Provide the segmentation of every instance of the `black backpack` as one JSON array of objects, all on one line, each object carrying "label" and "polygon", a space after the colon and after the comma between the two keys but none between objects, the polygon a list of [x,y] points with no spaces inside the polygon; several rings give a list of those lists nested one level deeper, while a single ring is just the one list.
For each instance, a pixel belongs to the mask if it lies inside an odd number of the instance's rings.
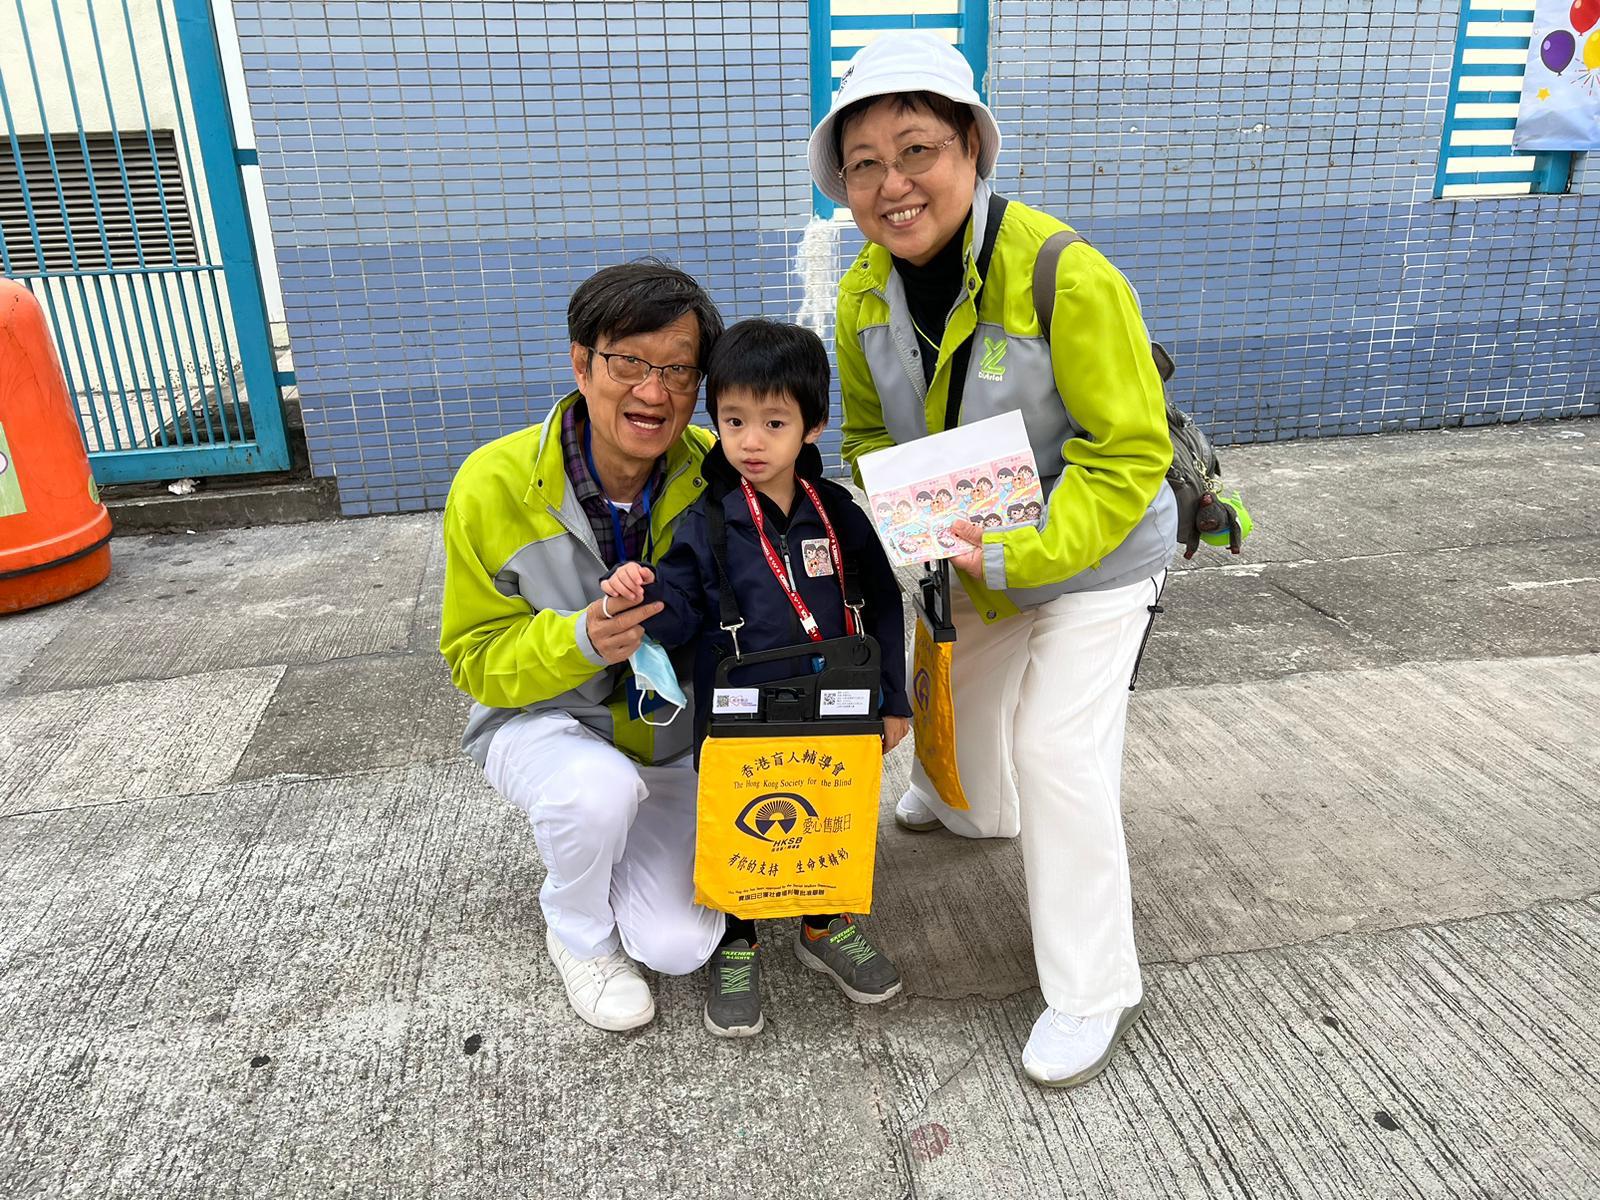
[{"label": "black backpack", "polygon": [[[1246,531],[1235,509],[1218,498],[1223,480],[1219,460],[1208,437],[1195,421],[1166,398],[1166,410],[1174,458],[1166,476],[1178,506],[1177,542],[1185,546],[1184,558],[1192,558],[1204,534],[1227,535],[1227,545],[1232,554],[1239,554]],[[1062,230],[1046,240],[1037,255],[1033,276],[1033,294],[1038,320],[1048,340],[1055,297],[1056,271],[1062,252],[1073,243],[1087,240],[1073,230]],[[1164,387],[1176,368],[1171,356],[1159,343],[1151,342],[1152,355]]]}]

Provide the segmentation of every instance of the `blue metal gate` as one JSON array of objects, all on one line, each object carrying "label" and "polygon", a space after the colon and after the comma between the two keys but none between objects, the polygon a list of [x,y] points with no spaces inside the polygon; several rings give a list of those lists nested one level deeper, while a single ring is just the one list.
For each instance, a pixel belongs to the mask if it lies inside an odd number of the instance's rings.
[{"label": "blue metal gate", "polygon": [[0,271],[28,285],[45,307],[99,483],[284,469],[289,461],[281,401],[210,0],[14,0],[16,24],[0,19],[0,103],[8,139],[0,145]]}]

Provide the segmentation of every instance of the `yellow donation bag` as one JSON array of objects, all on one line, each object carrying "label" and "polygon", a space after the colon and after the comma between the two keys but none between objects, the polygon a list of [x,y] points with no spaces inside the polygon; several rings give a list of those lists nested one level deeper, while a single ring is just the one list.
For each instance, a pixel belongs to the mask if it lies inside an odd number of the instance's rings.
[{"label": "yellow donation bag", "polygon": [[917,619],[915,626],[911,687],[915,754],[942,801],[952,809],[967,810],[969,806],[962,787],[957,766],[951,671],[953,641],[936,641],[923,619]]},{"label": "yellow donation bag", "polygon": [[694,899],[702,905],[750,919],[834,912],[870,913],[883,757],[880,735],[866,733],[807,736],[712,736],[703,741],[700,758]]}]

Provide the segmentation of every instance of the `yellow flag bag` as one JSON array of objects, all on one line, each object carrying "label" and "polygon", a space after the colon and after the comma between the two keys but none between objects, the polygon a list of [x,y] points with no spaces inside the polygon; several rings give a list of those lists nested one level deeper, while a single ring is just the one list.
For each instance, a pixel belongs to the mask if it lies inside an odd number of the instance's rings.
[{"label": "yellow flag bag", "polygon": [[879,734],[823,734],[826,723],[817,723],[814,736],[709,736],[701,746],[694,897],[697,903],[745,918],[771,918],[822,912],[870,913],[883,754]]},{"label": "yellow flag bag", "polygon": [[952,809],[967,810],[969,806],[961,784],[957,763],[952,680],[952,658],[956,632],[950,617],[951,584],[949,562],[943,561],[925,568],[919,583],[911,675],[914,747],[917,759],[942,801]]},{"label": "yellow flag bag", "polygon": [[923,620],[917,620],[915,625],[911,691],[912,695],[914,748],[918,760],[942,801],[952,809],[967,810],[969,806],[962,787],[957,766],[951,671],[953,641],[937,641]]}]

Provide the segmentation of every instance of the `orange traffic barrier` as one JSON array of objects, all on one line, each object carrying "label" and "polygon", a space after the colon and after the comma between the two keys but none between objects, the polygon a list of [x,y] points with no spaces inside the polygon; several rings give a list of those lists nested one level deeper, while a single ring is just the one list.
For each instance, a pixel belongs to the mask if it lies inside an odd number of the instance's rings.
[{"label": "orange traffic barrier", "polygon": [[41,306],[28,288],[0,277],[0,614],[31,608],[76,595],[102,582],[109,575],[111,522],[94,482],[73,405]]}]

